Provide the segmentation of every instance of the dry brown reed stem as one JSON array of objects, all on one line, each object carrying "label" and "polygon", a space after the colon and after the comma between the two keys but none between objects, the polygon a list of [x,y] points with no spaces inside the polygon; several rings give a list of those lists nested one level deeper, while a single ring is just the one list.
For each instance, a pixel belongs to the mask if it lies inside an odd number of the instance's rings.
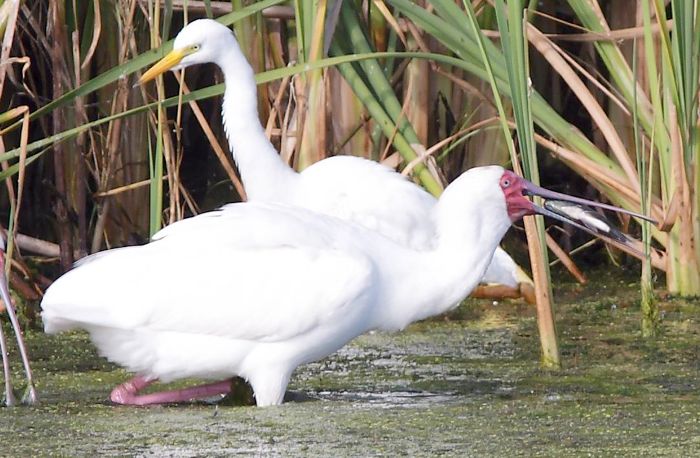
[{"label": "dry brown reed stem", "polygon": [[[396,123],[395,124],[391,136],[387,138],[387,144],[379,158],[379,162],[383,162],[388,158],[391,147],[393,145],[394,139],[397,134],[399,129],[399,125],[404,121],[407,108],[408,104],[408,99],[406,99],[403,104]],[[410,92],[410,87],[413,81],[409,80],[408,84],[409,88],[406,90]],[[422,156],[419,153],[418,157]]]},{"label": "dry brown reed stem", "polygon": [[[183,130],[182,123],[182,98],[184,94],[183,90],[184,86],[185,71],[183,70],[176,77],[179,83],[178,90],[178,101],[173,131],[175,138],[172,151],[173,157],[174,167],[178,172],[178,179],[183,156],[182,131]],[[180,204],[180,195],[175,196],[177,204],[175,217],[175,221],[178,221],[184,218],[183,210]],[[180,180],[177,181],[179,195],[184,188]]]},{"label": "dry brown reed stem", "polygon": [[[24,105],[23,118],[20,139],[20,154],[18,163],[19,167],[17,178],[17,196],[14,207],[12,239],[14,239],[17,233],[19,224],[19,218],[23,194],[26,171],[27,147],[29,135],[29,108]],[[14,244],[7,243],[7,259],[13,259],[13,254]],[[11,181],[10,177],[7,181]]]},{"label": "dry brown reed stem", "polygon": [[275,125],[275,121],[277,117],[281,111],[280,107],[285,94],[289,87],[291,79],[291,76],[287,75],[289,76],[285,76],[281,82],[276,95],[272,104],[266,124],[265,133],[269,140],[271,138],[273,129]]},{"label": "dry brown reed stem", "polygon": [[498,117],[491,117],[484,120],[480,121],[445,138],[436,143],[426,150],[420,155],[407,164],[405,168],[401,171],[401,175],[408,176],[416,165],[425,161],[429,157],[433,155],[446,145],[458,138],[470,132],[472,132],[488,126],[492,124],[497,126],[498,122]]},{"label": "dry brown reed stem", "polygon": [[[644,261],[644,245],[641,241],[634,239],[630,239],[631,248],[628,246],[612,240],[605,240],[605,242],[634,257],[640,260]],[[667,271],[667,256],[665,252],[661,252],[651,247],[651,261],[653,267],[662,271]]]},{"label": "dry brown reed stem", "polygon": [[[98,184],[98,190],[95,197],[110,187],[117,163],[120,159],[120,147],[122,135],[122,130],[125,120],[118,118],[109,122],[106,130],[105,141],[101,143],[99,147],[95,146],[92,151],[93,174]],[[119,41],[120,45],[117,56],[117,60],[120,64],[127,60],[130,51],[137,55],[133,23],[136,9],[136,0],[132,0],[128,2],[119,2],[120,8],[117,13],[121,18],[121,36]],[[105,229],[112,205],[111,199],[98,197],[95,201],[96,207],[96,215],[89,252],[93,253],[101,249],[105,234]],[[126,79],[119,79],[116,84],[116,88],[109,103],[110,115],[126,110],[128,103],[129,90]],[[142,92],[142,98],[146,99],[145,93]],[[91,144],[96,145],[94,139]]]},{"label": "dry brown reed stem", "polygon": [[[639,195],[625,183],[621,182],[619,177],[611,173],[610,170],[580,154],[570,150],[538,134],[535,134],[535,141],[549,150],[552,154],[560,159],[574,168],[586,178],[589,183],[600,190],[599,183],[614,190],[629,201],[632,206],[640,206]],[[660,200],[655,198],[651,208],[651,217],[657,220],[663,220],[663,213]],[[510,128],[514,128],[513,123]]]},{"label": "dry brown reed stem", "polygon": [[[424,116],[419,116],[413,113],[420,110],[411,110],[409,113],[409,120],[413,126],[418,126],[416,133],[418,137],[424,144],[428,144],[428,135],[427,128],[428,112],[427,108],[430,104],[430,94],[431,89],[429,84],[430,80],[424,76],[429,74],[429,68],[435,71],[439,68],[438,64],[421,61],[410,60],[410,65],[407,67],[410,83],[415,79],[419,82],[425,81],[421,86],[424,91],[419,90],[415,91],[406,90],[406,94],[410,95],[406,98],[411,100],[413,107],[413,100],[422,98],[420,105],[423,109],[419,112]],[[437,164],[431,154],[428,153],[423,145],[419,145],[421,148],[415,148],[417,155],[417,159],[422,158],[413,164],[411,170],[418,164],[424,163],[440,186],[444,189],[446,181],[443,173],[438,169]],[[424,40],[420,31],[413,22],[407,21],[407,27],[420,50],[427,53],[431,52],[431,50]],[[417,74],[413,64],[417,64],[418,71],[424,75]],[[423,127],[425,131],[421,137],[420,127]]]},{"label": "dry brown reed stem", "polygon": [[[302,140],[303,142],[303,131],[305,124],[305,117],[307,101],[305,84],[302,75],[298,75],[292,79],[290,94],[293,99],[294,104],[288,107],[292,111],[290,115],[290,123],[289,127],[292,127],[292,131],[293,142],[289,142],[292,147],[288,150],[290,164],[293,168],[299,161],[299,156]],[[286,135],[290,135],[289,130]]]},{"label": "dry brown reed stem", "polygon": [[47,51],[51,49],[51,45],[50,42],[41,26],[30,9],[24,3],[21,7],[22,13],[27,25],[28,25],[31,30],[27,30],[37,41],[40,45],[40,47]]},{"label": "dry brown reed stem", "polygon": [[291,78],[289,96],[287,101],[287,105],[285,109],[281,127],[280,140],[280,155],[285,163],[291,166],[293,161],[294,153],[296,146],[296,132],[289,132],[289,126],[296,127],[296,112],[293,108],[296,92],[294,89],[296,85],[295,82],[295,76]]},{"label": "dry brown reed stem", "polygon": [[405,48],[407,45],[407,40],[405,36],[401,27],[393,14],[389,10],[384,2],[379,0],[373,0],[374,4],[387,22],[395,32]]},{"label": "dry brown reed stem", "polygon": [[[548,33],[544,35],[551,40],[563,41],[582,42],[611,41],[621,41],[630,39],[641,38],[644,36],[644,26],[638,26],[613,30],[603,33],[591,31],[579,25],[536,10],[532,11],[536,15],[584,32],[585,33],[556,34]],[[500,38],[500,33],[496,30],[482,30],[485,36],[492,38]],[[650,28],[652,35],[658,35],[662,29],[660,23],[653,23]],[[666,25],[670,30],[673,26],[673,20],[671,19],[666,21]]]},{"label": "dry brown reed stem", "polygon": [[[524,222],[535,290],[538,329],[541,339],[547,339],[547,344],[542,346],[542,361],[545,367],[560,366],[560,356],[556,334],[552,305],[551,290],[544,260],[542,256],[543,249],[534,217],[525,217]],[[517,174],[522,175],[519,164],[516,160],[514,166]]]},{"label": "dry brown reed stem", "polygon": [[[178,162],[175,144],[172,137],[172,129],[169,128],[167,114],[163,106],[159,105],[157,109],[158,116],[154,124],[154,130],[158,136],[162,138],[162,153],[165,164],[169,192],[167,193],[169,202],[167,209],[167,219],[163,222],[166,226],[180,219],[181,219],[180,190],[180,186],[179,171],[177,166]],[[161,27],[161,22],[160,3],[156,1],[155,5],[152,24],[150,24],[151,38],[151,48],[159,48],[162,44],[162,39],[160,35]],[[162,76],[159,76],[156,80],[156,86],[158,101],[165,100],[165,89]],[[176,125],[176,129],[180,129],[180,125]]]},{"label": "dry brown reed stem", "polygon": [[666,210],[663,216],[664,216],[662,220],[660,220],[659,229],[664,232],[669,232],[675,224],[678,217],[680,211],[681,199],[681,193],[675,191],[669,202],[666,206]]},{"label": "dry brown reed stem", "polygon": [[[124,119],[118,118],[108,124],[106,139],[106,154],[103,153],[103,158],[100,165],[95,169],[98,174],[98,190],[104,190],[108,188],[112,179],[112,172],[119,157],[118,155],[122,129]],[[97,200],[97,216],[90,246],[90,253],[98,252],[101,248],[104,236],[104,230],[112,203],[109,199]],[[125,111],[127,104],[127,93],[125,81],[119,81],[114,95],[112,99],[111,110],[113,114],[119,111]]]},{"label": "dry brown reed stem", "polygon": [[[299,140],[295,163],[300,170],[327,157],[329,115],[327,111],[327,89],[328,77],[326,71],[322,69],[317,69],[306,73],[296,80],[296,88],[298,92],[297,119],[300,125],[297,129]],[[327,2],[322,1],[317,3],[313,16],[312,32],[309,43],[304,43],[306,63],[312,63],[323,58],[325,37],[325,23]]]},{"label": "dry brown reed stem", "polygon": [[602,83],[566,52],[559,46],[550,40],[549,45],[558,52],[561,57],[572,67],[589,81],[593,85],[599,90],[625,114],[631,117],[631,113],[623,101],[612,91]]},{"label": "dry brown reed stem", "polygon": [[[13,182],[11,177],[9,177],[5,180],[5,184],[10,202],[16,202],[16,195]],[[2,171],[6,171],[10,166],[8,161],[0,161],[0,167]],[[6,150],[2,136],[0,136],[0,154],[5,154]]]},{"label": "dry brown reed stem", "polygon": [[495,110],[496,108],[492,100],[486,97],[483,91],[478,88],[464,79],[458,77],[450,72],[444,70],[438,65],[434,70],[454,83],[459,88],[468,95],[472,96]]},{"label": "dry brown reed stem", "polygon": [[[18,273],[13,270],[10,273],[8,282],[14,292],[26,301],[39,301],[43,295],[40,288],[34,283],[29,283]],[[27,310],[26,313],[33,315],[37,312],[33,310]],[[0,312],[3,312],[3,305],[0,305]],[[24,278],[30,278],[29,276]],[[27,309],[31,309],[28,306]]]},{"label": "dry brown reed stem", "polygon": [[2,47],[0,51],[0,61],[3,65],[0,65],[0,95],[3,94],[5,79],[8,67],[10,51],[11,51],[15,33],[20,2],[12,2],[9,7],[7,14],[8,17],[2,42]]},{"label": "dry brown reed stem", "polygon": [[523,295],[518,287],[512,287],[504,285],[478,285],[469,296],[473,298],[490,299],[502,299],[506,298],[511,299],[517,299]]},{"label": "dry brown reed stem", "polygon": [[[17,233],[23,193],[26,168],[27,151],[27,147],[29,135],[29,107],[25,105],[6,111],[7,120],[22,116],[22,124],[20,136],[20,153],[18,163],[19,167],[17,175],[17,192],[15,192],[12,176],[9,176],[5,181],[8,193],[8,197],[14,208],[14,213],[11,215],[13,219],[12,225],[13,231],[11,235],[12,240]],[[7,259],[12,259],[15,243],[5,243]],[[2,161],[0,165],[4,172],[10,167],[8,161]],[[0,135],[0,154],[5,152],[4,141]],[[10,269],[11,263],[7,263],[6,267]],[[5,273],[0,273],[1,276]]]},{"label": "dry brown reed stem", "polygon": [[[93,197],[104,197],[117,195],[125,192],[145,186],[149,185],[152,181],[151,179],[148,179],[122,186],[105,191],[96,192]],[[166,180],[166,176],[161,179]]]},{"label": "dry brown reed stem", "polygon": [[428,46],[423,39],[421,33],[417,27],[413,22],[409,21],[406,23],[408,30],[411,34],[412,38],[415,39],[417,45],[420,50],[424,52],[429,52],[431,51]]},{"label": "dry brown reed stem", "polygon": [[[183,200],[186,205],[189,209],[191,214],[196,215],[202,212],[201,211],[191,194],[180,180],[178,184],[180,188],[180,192]],[[185,218],[183,214],[181,218]]]},{"label": "dry brown reed stem", "polygon": [[[600,243],[604,243],[601,239],[597,238],[593,238],[572,249],[568,254],[569,257],[572,257],[577,254],[591,247],[596,244]],[[550,267],[555,265],[561,262],[558,258],[550,262]]]},{"label": "dry brown reed stem", "polygon": [[[81,132],[76,139],[76,157],[72,160],[75,167],[73,178],[75,182],[73,188],[75,209],[78,219],[78,228],[77,235],[78,251],[81,253],[81,257],[87,254],[87,240],[88,234],[86,209],[86,187],[82,184],[87,182],[86,171],[85,157],[86,132]],[[80,65],[80,50],[79,35],[78,31],[74,31],[72,35],[72,43],[74,83],[75,87],[79,87],[82,84],[81,69],[89,65],[92,55],[88,54],[83,62],[84,66]],[[89,120],[83,97],[76,97],[74,102],[75,112],[75,123],[87,123]],[[92,43],[97,43],[94,39]]]},{"label": "dry brown reed stem", "polygon": [[[352,141],[354,137],[364,129],[371,120],[371,118],[367,115],[362,115],[358,121],[356,125],[349,129],[348,134],[343,138],[341,138],[335,146],[335,150],[331,152],[331,155],[335,155],[342,154],[341,151],[348,143]],[[352,151],[352,153],[357,153],[361,151],[366,153],[366,158],[370,158],[371,152],[369,151],[370,147],[368,147],[355,150]],[[395,152],[388,156],[390,157],[399,153]]]},{"label": "dry brown reed stem", "polygon": [[628,184],[638,191],[639,181],[635,166],[627,152],[623,142],[608,116],[585,84],[578,76],[571,67],[561,56],[552,42],[545,37],[537,28],[527,23],[527,38],[568,85],[588,112],[606,140],[615,157],[627,176]]},{"label": "dry brown reed stem", "polygon": [[[413,128],[419,141],[423,145],[427,145],[428,141],[428,123],[430,100],[430,77],[429,79],[430,67],[428,61],[421,59],[411,59],[404,75],[404,80],[410,81],[404,92],[404,103],[407,107],[406,112],[406,117],[408,121]],[[414,39],[419,49],[427,49],[427,46],[423,40],[420,32],[413,23],[409,23],[409,29],[411,33],[411,38],[409,38],[409,46]],[[421,155],[419,151],[416,151],[418,157]]]},{"label": "dry brown reed stem", "polygon": [[99,42],[101,31],[102,23],[101,16],[100,1],[92,1],[94,14],[93,25],[93,36],[89,47],[84,58],[83,62],[79,68],[83,71],[87,69],[94,55],[96,49]]},{"label": "dry brown reed stem", "polygon": [[[165,160],[166,170],[166,175],[168,179],[168,188],[169,192],[167,194],[169,199],[168,212],[168,220],[163,222],[165,226],[181,219],[180,196],[180,181],[175,142],[172,137],[172,130],[169,128],[167,115],[164,107],[160,106],[157,108],[162,111],[162,118],[163,122],[160,131],[162,136],[163,156]],[[164,87],[162,91],[160,100],[164,100]],[[175,128],[179,129],[180,125]]]},{"label": "dry brown reed stem", "polygon": [[548,233],[545,233],[546,243],[548,247],[553,253],[576,279],[580,284],[587,284],[587,278],[578,268],[571,257],[566,253]]},{"label": "dry brown reed stem", "polygon": [[671,145],[672,172],[673,178],[677,185],[675,192],[680,194],[680,201],[677,224],[679,225],[680,248],[677,254],[682,267],[681,273],[688,273],[690,278],[683,282],[697,281],[698,273],[700,266],[696,257],[696,248],[695,243],[700,243],[694,239],[693,222],[693,201],[685,166],[682,140],[675,107],[671,107],[670,112],[672,117],[669,121]]},{"label": "dry brown reed stem", "polygon": [[[64,163],[64,144],[59,142],[53,146],[54,184],[57,195],[54,206],[59,232],[59,238],[61,249],[60,258],[61,268],[66,271],[70,269],[73,263],[73,240],[71,227],[66,206],[66,189]],[[64,76],[65,58],[62,52],[67,43],[65,25],[65,10],[62,2],[51,2],[49,8],[49,19],[51,36],[49,52],[53,77],[52,82],[52,96],[55,100],[64,94]],[[62,132],[65,128],[64,109],[59,109],[53,112],[52,121],[53,132]]]},{"label": "dry brown reed stem", "polygon": [[[243,185],[236,173],[231,162],[231,155],[226,153],[217,139],[211,127],[196,101],[190,101],[189,105],[195,115],[198,122],[209,142],[224,170],[234,186],[237,192],[244,202],[247,198]],[[182,79],[181,83],[184,94],[189,94],[190,90],[186,83]]]},{"label": "dry brown reed stem", "polygon": [[94,253],[100,251],[105,234],[105,228],[107,220],[107,216],[111,208],[111,201],[108,199],[96,206],[96,212],[97,216],[93,230],[93,234],[90,247],[90,253]]},{"label": "dry brown reed stem", "polygon": [[[560,354],[553,312],[550,281],[548,273],[548,267],[543,259],[546,254],[540,238],[537,222],[534,216],[523,217],[525,230],[535,292],[535,301],[538,330],[541,341],[542,356],[541,363],[546,368],[561,368]],[[514,143],[510,141],[509,148],[513,169],[518,175],[523,176],[523,172],[520,161],[518,160]]]}]

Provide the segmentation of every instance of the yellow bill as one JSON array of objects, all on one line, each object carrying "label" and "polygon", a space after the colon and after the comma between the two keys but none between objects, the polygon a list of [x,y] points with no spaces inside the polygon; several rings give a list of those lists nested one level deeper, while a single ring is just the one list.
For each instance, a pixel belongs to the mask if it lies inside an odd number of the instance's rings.
[{"label": "yellow bill", "polygon": [[173,50],[144,73],[139,80],[139,83],[142,84],[152,80],[174,67],[181,62],[182,59],[190,53],[186,47],[182,49],[177,49]]}]

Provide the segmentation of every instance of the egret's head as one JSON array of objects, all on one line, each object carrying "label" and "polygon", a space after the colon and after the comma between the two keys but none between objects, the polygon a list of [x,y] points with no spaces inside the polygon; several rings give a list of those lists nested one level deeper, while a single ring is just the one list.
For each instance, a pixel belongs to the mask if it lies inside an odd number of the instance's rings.
[{"label": "egret's head", "polygon": [[218,22],[210,19],[199,19],[190,23],[179,32],[174,41],[173,50],[141,76],[139,82],[144,83],[169,70],[178,70],[191,65],[216,62],[222,50],[226,47],[238,45],[231,30]]}]

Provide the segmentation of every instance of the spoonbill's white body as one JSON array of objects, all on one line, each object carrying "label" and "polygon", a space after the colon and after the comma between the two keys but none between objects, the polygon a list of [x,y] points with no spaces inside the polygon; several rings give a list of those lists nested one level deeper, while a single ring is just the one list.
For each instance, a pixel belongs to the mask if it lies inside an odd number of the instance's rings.
[{"label": "spoonbill's white body", "polygon": [[527,214],[541,213],[563,218],[531,203],[523,194],[554,195],[562,201],[576,199],[539,188],[496,165],[468,170],[447,188],[429,215],[437,231],[433,248],[417,250],[356,224],[295,207],[260,203],[233,204],[174,224],[160,231],[148,245],[115,249],[92,255],[58,280],[47,291],[41,304],[46,332],[85,328],[102,355],[140,375],[112,391],[112,401],[133,404],[180,401],[229,391],[226,382],[176,392],[136,395],[143,386],[156,379],[167,381],[188,377],[211,379],[242,376],[252,384],[258,405],[281,404],[290,375],[298,365],[329,355],[355,337],[372,329],[399,330],[414,321],[444,312],[458,304],[479,281],[511,222]]},{"label": "spoonbill's white body", "polygon": [[[357,223],[376,231],[402,244],[415,248],[430,248],[435,239],[436,229],[430,216],[436,201],[434,197],[396,172],[378,163],[355,156],[336,156],[322,160],[297,173],[284,162],[266,136],[258,117],[257,92],[254,73],[231,30],[214,20],[201,19],[192,22],[180,31],[174,42],[173,51],[142,76],[141,81],[145,82],[170,69],[178,69],[197,64],[214,63],[221,68],[226,83],[222,111],[225,128],[232,154],[240,172],[249,201],[282,203],[297,206]],[[483,280],[487,283],[498,283],[517,286],[516,265],[503,249],[497,248],[493,266],[489,268]]]}]

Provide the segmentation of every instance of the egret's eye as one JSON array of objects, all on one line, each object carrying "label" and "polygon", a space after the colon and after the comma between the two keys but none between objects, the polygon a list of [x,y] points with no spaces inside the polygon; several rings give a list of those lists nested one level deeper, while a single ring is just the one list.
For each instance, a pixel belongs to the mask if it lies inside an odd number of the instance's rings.
[{"label": "egret's eye", "polygon": [[200,45],[198,44],[194,44],[196,45],[193,45],[191,49],[194,51],[198,51],[200,49]]}]

